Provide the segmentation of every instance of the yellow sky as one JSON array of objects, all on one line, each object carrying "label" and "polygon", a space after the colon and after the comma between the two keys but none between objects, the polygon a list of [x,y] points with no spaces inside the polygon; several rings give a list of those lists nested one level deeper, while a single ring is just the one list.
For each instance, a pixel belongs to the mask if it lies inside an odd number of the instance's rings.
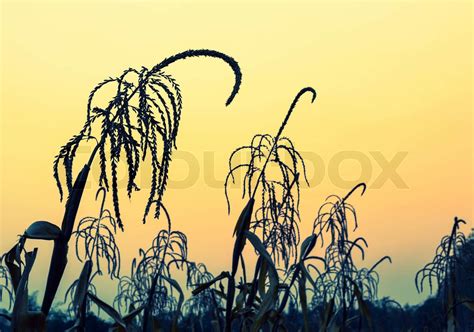
[{"label": "yellow sky", "polygon": [[[1,188],[0,251],[6,251],[33,220],[49,220],[60,225],[63,209],[52,176],[52,161],[60,146],[82,127],[88,93],[96,83],[129,67],[152,66],[167,56],[191,48],[211,48],[227,53],[239,61],[243,74],[242,89],[230,107],[223,107],[233,83],[229,68],[216,60],[195,59],[175,64],[167,70],[183,85],[184,105],[177,151],[170,175],[175,182],[166,193],[165,202],[173,218],[173,227],[188,234],[191,260],[205,262],[214,274],[230,267],[231,236],[237,214],[243,203],[235,189],[231,192],[234,204],[233,214],[227,216],[223,191],[212,179],[222,180],[225,175],[229,153],[259,132],[275,133],[297,91],[304,86],[313,86],[318,92],[317,102],[311,105],[306,98],[299,105],[285,132],[308,157],[311,188],[303,190],[301,235],[309,234],[317,210],[326,196],[333,193],[343,195],[348,189],[341,180],[356,181],[359,175],[372,186],[383,169],[373,156],[389,160],[398,155],[402,160],[396,171],[408,187],[404,189],[388,180],[379,189],[371,188],[363,198],[355,197],[352,201],[358,210],[360,219],[359,235],[365,236],[369,244],[366,265],[385,255],[392,255],[393,264],[381,266],[380,296],[389,295],[402,302],[416,302],[425,296],[416,295],[413,280],[415,271],[429,260],[439,239],[447,232],[455,214],[468,220],[465,231],[469,232],[473,215],[472,114],[472,4],[468,2],[366,1],[287,1],[275,2],[131,1],[59,1],[3,2],[1,22]],[[122,251],[124,272],[128,273],[130,261],[140,247],[146,247],[163,223],[140,224],[146,193],[139,193],[129,203],[125,198],[123,205],[126,233],[118,235]],[[39,244],[40,254],[31,287],[42,291],[51,244]],[[93,201],[97,181],[92,180],[79,216],[96,215],[97,206]],[[80,268],[71,255],[64,286],[77,277]],[[116,288],[107,284],[105,298],[110,299]]]}]

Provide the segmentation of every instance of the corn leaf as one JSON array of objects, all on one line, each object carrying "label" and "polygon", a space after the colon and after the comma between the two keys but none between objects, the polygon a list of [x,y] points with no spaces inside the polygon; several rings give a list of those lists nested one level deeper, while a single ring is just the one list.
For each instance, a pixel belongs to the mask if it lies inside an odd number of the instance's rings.
[{"label": "corn leaf", "polygon": [[373,331],[373,320],[369,309],[367,304],[364,300],[361,292],[357,284],[353,283],[354,289],[354,294],[357,300],[359,309],[360,312],[362,317],[363,317],[367,320],[368,326],[370,331]]},{"label": "corn leaf", "polygon": [[63,236],[61,238],[54,241],[54,246],[49,269],[45,293],[42,304],[41,311],[47,316],[50,310],[65,269],[67,264],[68,242],[71,236],[76,217],[87,180],[90,168],[86,163],[78,175],[68,198],[61,228]]},{"label": "corn leaf", "polygon": [[[227,278],[229,277],[229,273],[227,272],[222,272],[220,275],[208,282],[200,284],[197,288],[195,288],[192,292],[193,295],[197,295],[203,291],[207,289],[217,282],[225,278]],[[216,294],[220,295],[217,291]]]},{"label": "corn leaf", "polygon": [[238,235],[234,245],[232,261],[232,271],[231,273],[234,278],[238,268],[239,259],[241,255],[245,245],[246,238],[244,233],[249,229],[253,210],[254,204],[254,199],[250,198],[247,204],[242,211],[236,224],[234,231],[234,235]]},{"label": "corn leaf", "polygon": [[29,226],[25,232],[23,236],[29,239],[50,240],[54,240],[58,239],[62,234],[61,229],[57,226],[47,221],[36,221]]},{"label": "corn leaf", "polygon": [[307,332],[309,331],[309,326],[308,309],[306,291],[306,277],[304,273],[302,273],[298,279],[298,289],[300,300],[301,307],[303,315],[304,327],[304,331]]},{"label": "corn leaf", "polygon": [[254,203],[254,199],[252,198],[251,197],[242,211],[235,226],[233,234],[234,236],[237,235],[242,232],[246,229],[245,224],[251,219],[253,208]]},{"label": "corn leaf", "polygon": [[125,329],[126,329],[126,324],[119,313],[111,306],[100,299],[96,296],[90,292],[88,292],[87,295],[95,304],[112,318],[116,324]]},{"label": "corn leaf", "polygon": [[310,254],[314,247],[316,243],[316,236],[317,235],[313,234],[312,235],[305,239],[302,244],[301,247],[301,254],[300,261],[303,260]]},{"label": "corn leaf", "polygon": [[18,243],[7,252],[4,257],[5,257],[5,265],[6,265],[10,275],[14,291],[16,292],[21,278],[21,270],[20,265],[19,252],[18,248],[20,245],[20,243]]},{"label": "corn leaf", "polygon": [[184,294],[180,286],[177,281],[171,278],[167,277],[163,275],[162,278],[168,282],[172,287],[176,289],[179,294],[179,296],[177,308],[176,313],[173,319],[172,329],[172,332],[177,332],[178,330],[178,321],[181,311],[182,305],[184,301]]},{"label": "corn leaf", "polygon": [[278,274],[276,270],[275,266],[271,257],[266,250],[264,246],[258,237],[254,234],[247,231],[245,233],[246,238],[248,239],[259,254],[266,262],[268,270],[268,274],[270,282],[268,290],[262,300],[259,310],[256,315],[254,322],[251,328],[253,332],[259,331],[265,320],[267,313],[275,306],[278,294],[278,289],[279,281]]},{"label": "corn leaf", "polygon": [[77,284],[76,290],[74,295],[73,304],[75,310],[79,311],[82,306],[86,305],[86,297],[88,290],[90,277],[92,270],[92,263],[89,259],[84,265],[79,278]]},{"label": "corn leaf", "polygon": [[45,331],[45,325],[46,319],[42,312],[30,312],[28,309],[28,284],[29,276],[35,261],[37,254],[37,247],[32,251],[25,254],[25,267],[19,283],[13,309],[11,322],[13,331]]}]

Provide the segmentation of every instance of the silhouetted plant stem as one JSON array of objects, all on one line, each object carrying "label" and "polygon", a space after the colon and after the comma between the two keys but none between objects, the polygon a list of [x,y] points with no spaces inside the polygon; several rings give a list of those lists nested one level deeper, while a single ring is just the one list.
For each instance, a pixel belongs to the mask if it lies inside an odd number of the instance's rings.
[{"label": "silhouetted plant stem", "polygon": [[[226,301],[226,331],[230,331],[234,317],[233,312],[233,306],[235,294],[235,277],[240,263],[242,267],[244,284],[248,287],[245,264],[242,253],[248,237],[247,233],[250,229],[255,201],[255,197],[262,181],[265,192],[269,186],[272,190],[270,194],[273,206],[278,206],[279,203],[275,201],[274,183],[267,183],[264,176],[268,163],[277,162],[283,174],[282,182],[274,181],[283,188],[283,200],[289,200],[287,209],[292,211],[287,215],[295,216],[294,201],[290,191],[294,184],[299,189],[297,163],[302,159],[290,140],[286,139],[286,145],[279,142],[284,129],[296,105],[301,97],[309,91],[312,95],[312,102],[317,98],[314,88],[308,87],[301,90],[294,99],[275,137],[268,135],[255,135],[250,146],[240,147],[233,152],[229,160],[229,166],[230,170],[225,181],[225,193],[230,213],[230,205],[227,193],[227,182],[230,177],[234,180],[233,172],[241,167],[247,167],[246,180],[244,180],[244,197],[248,194],[249,200],[241,212],[235,226],[233,235],[236,236],[233,249],[231,273],[228,277],[228,283]],[[264,280],[271,258],[266,256],[265,244],[261,243],[255,235],[250,235],[255,237],[254,241],[258,244],[260,254],[265,254],[265,267],[261,258],[257,262],[256,269],[245,304],[246,310],[253,311],[252,307],[257,291],[257,274]],[[258,313],[256,321],[253,325],[252,330],[259,329],[263,321],[263,317],[270,308],[276,294],[278,286],[275,279],[271,279],[273,283],[271,289],[266,296],[266,301]],[[250,162],[236,167],[232,167],[232,157],[238,152],[246,149],[250,151],[252,158]],[[281,149],[288,152],[292,158],[292,169],[284,163],[280,163],[278,153]],[[262,144],[264,140],[263,145],[268,144],[265,148],[268,153],[261,168],[257,167],[254,163],[263,159]],[[253,176],[258,169],[259,174],[252,189],[252,182]],[[265,241],[266,222],[264,217],[263,233],[262,237]],[[276,211],[281,212],[282,207],[278,207]],[[287,255],[285,250],[283,257]],[[258,145],[254,146],[255,140]],[[264,268],[264,272],[259,270]]]},{"label": "silhouetted plant stem", "polygon": [[235,281],[234,276],[229,276],[228,278],[226,304],[226,310],[225,308],[226,318],[225,331],[227,332],[231,332],[232,330],[232,310],[234,301],[235,293]]},{"label": "silhouetted plant stem", "polygon": [[[46,316],[49,312],[64,272],[67,262],[68,243],[74,228],[75,220],[89,172],[97,152],[106,144],[107,135],[103,135],[93,150],[87,163],[82,169],[78,175],[66,203],[66,207],[61,229],[62,231],[62,236],[54,241],[54,246],[47,280],[46,289],[41,309]],[[145,76],[145,81],[149,79],[154,74],[159,72],[164,68],[177,61],[191,57],[211,57],[221,59],[231,67],[235,75],[235,81],[232,92],[226,102],[226,106],[230,104],[238,92],[241,82],[241,72],[237,62],[232,58],[223,53],[212,50],[201,49],[203,50],[190,50],[168,57],[148,71]],[[113,188],[114,200],[119,227],[123,229],[118,211],[118,199],[116,188]],[[139,90],[141,85],[139,84],[128,97],[125,103],[126,105]],[[112,122],[119,117],[123,108],[116,111],[118,112],[113,117]],[[109,103],[106,111],[110,112],[114,106],[114,103]],[[84,131],[80,133],[83,135],[87,133],[87,124]],[[166,184],[166,180],[167,174],[164,174],[163,182]],[[89,107],[87,121],[90,121]],[[64,160],[68,163],[72,164],[72,160]],[[176,130],[171,134],[176,136]],[[117,179],[114,174],[113,179]]]},{"label": "silhouetted plant stem", "polygon": [[280,127],[276,136],[275,136],[273,145],[267,157],[258,177],[251,197],[255,198],[256,193],[259,186],[260,181],[270,159],[273,151],[277,145],[280,137],[295,107],[299,100],[306,92],[311,92],[312,96],[311,102],[313,103],[316,97],[316,91],[310,87],[306,87],[299,91],[299,92],[294,99]]},{"label": "silhouetted plant stem", "polygon": [[457,250],[457,246],[463,246],[466,242],[466,238],[463,233],[459,231],[460,224],[465,224],[464,220],[455,217],[453,225],[450,234],[442,238],[440,243],[436,250],[436,254],[432,261],[424,266],[416,275],[415,282],[418,292],[422,292],[425,280],[428,279],[430,290],[430,294],[433,290],[433,279],[437,281],[437,292],[444,307],[444,328],[448,331],[454,331],[457,327],[456,316],[457,312],[456,309],[458,298],[456,291],[456,279],[458,254]]},{"label": "silhouetted plant stem", "polygon": [[448,248],[447,254],[449,255],[452,250],[453,257],[446,266],[446,270],[445,274],[449,279],[448,283],[445,282],[445,291],[447,295],[446,307],[447,317],[447,325],[446,327],[448,332],[456,330],[456,305],[457,301],[456,290],[456,262],[457,258],[456,241],[456,234],[459,228],[459,224],[461,220],[456,217],[453,225],[449,239]]},{"label": "silhouetted plant stem", "polygon": [[95,250],[96,257],[96,261],[98,261],[99,257],[99,252],[96,248],[96,245],[99,238],[97,235],[99,234],[100,230],[101,223],[104,210],[105,201],[106,197],[106,190],[103,186],[97,191],[96,196],[96,200],[97,200],[99,193],[103,192],[103,198],[101,204],[99,216],[95,228],[95,232],[96,236],[94,238],[92,246],[92,250],[90,254],[90,258],[94,256],[94,252]]},{"label": "silhouetted plant stem", "polygon": [[[152,309],[155,292],[158,281],[158,279],[161,275],[162,269],[165,263],[165,258],[167,254],[170,239],[168,236],[161,261],[158,267],[158,269],[155,273],[153,277],[151,286],[149,290],[148,296],[147,303],[144,310],[144,315],[143,332],[152,331],[152,326],[150,326],[150,322],[153,326],[153,318],[151,313]],[[166,215],[168,222],[168,232],[171,233],[171,226],[169,213],[163,205],[161,207],[164,211]]]},{"label": "silhouetted plant stem", "polygon": [[256,263],[255,268],[254,275],[251,286],[251,289],[247,298],[246,306],[250,308],[253,304],[257,293],[258,287],[258,277],[261,267],[263,258],[259,256]]},{"label": "silhouetted plant stem", "polygon": [[299,100],[305,93],[310,92],[312,95],[312,101],[313,103],[316,97],[316,93],[314,89],[310,87],[301,89],[293,101],[274,139],[274,141],[266,159],[255,184],[252,194],[247,204],[242,211],[236,224],[234,235],[236,235],[236,240],[234,245],[232,265],[232,276],[235,277],[238,267],[241,254],[246,242],[245,231],[249,230],[255,200],[255,196],[265,170],[272,156],[272,152],[275,148],[282,133],[295,107]]},{"label": "silhouetted plant stem", "polygon": [[54,244],[44,297],[43,300],[41,310],[46,317],[49,312],[64,272],[67,262],[68,243],[70,239],[79,206],[90,169],[88,165],[86,164],[78,175],[66,204],[65,212],[61,228],[62,234],[58,239],[54,240]]}]

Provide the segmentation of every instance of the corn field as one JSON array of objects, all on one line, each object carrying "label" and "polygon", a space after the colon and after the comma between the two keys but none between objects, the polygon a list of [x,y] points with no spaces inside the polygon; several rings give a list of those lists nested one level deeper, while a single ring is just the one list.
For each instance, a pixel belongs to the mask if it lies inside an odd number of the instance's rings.
[{"label": "corn field", "polygon": [[[5,309],[0,314],[0,321],[13,331],[52,331],[53,306],[68,261],[76,259],[82,264],[82,270],[67,290],[64,301],[67,305],[67,331],[90,331],[93,317],[106,316],[108,331],[253,331],[471,331],[474,327],[474,243],[462,231],[463,219],[454,218],[452,232],[442,239],[433,259],[413,277],[418,291],[429,288],[435,309],[425,313],[378,296],[379,279],[378,266],[392,263],[390,256],[382,256],[371,266],[362,265],[368,248],[367,240],[354,234],[362,226],[351,200],[355,195],[363,196],[367,188],[362,182],[349,191],[332,195],[315,207],[313,221],[300,218],[301,187],[308,183],[304,159],[289,136],[285,136],[285,128],[295,110],[317,111],[317,93],[312,87],[302,88],[290,103],[285,117],[274,133],[257,133],[232,152],[228,159],[228,172],[223,189],[229,214],[232,208],[241,211],[234,228],[232,257],[223,271],[210,271],[203,262],[190,261],[187,235],[173,227],[172,214],[164,205],[170,166],[173,160],[183,108],[183,92],[178,82],[164,70],[175,62],[194,57],[219,60],[226,63],[234,75],[234,83],[225,105],[229,105],[237,96],[242,82],[242,72],[236,60],[218,51],[204,49],[186,51],[169,57],[150,68],[128,68],[119,76],[106,79],[92,89],[87,102],[85,123],[78,133],[60,148],[53,164],[53,178],[57,185],[60,198],[66,201],[62,225],[57,225],[47,221],[34,221],[0,259],[0,296]],[[140,189],[136,180],[139,169],[146,163],[151,168],[150,184],[142,219],[138,224],[123,223],[118,180],[125,175],[127,196],[132,199],[134,193]],[[117,232],[126,232],[128,227],[138,227],[150,219],[160,219],[153,242],[140,250],[128,270],[121,265],[121,250],[116,242]],[[79,216],[78,212],[92,166],[100,170],[99,185],[95,188],[97,209],[88,216]],[[48,274],[40,277],[31,273],[39,252],[35,245],[38,240],[49,241],[53,245]],[[115,299],[109,304],[101,298],[101,289],[95,286],[96,277],[104,275],[118,282]],[[87,161],[75,175],[73,166],[79,147],[87,140],[96,143]],[[32,296],[28,281],[34,278],[45,280],[44,296],[37,307],[31,305]],[[104,107],[96,106],[95,96],[106,87],[115,92]],[[237,184],[244,203],[232,201],[228,191],[230,184]],[[243,251],[247,245],[257,256],[255,264],[251,264]],[[312,224],[312,232],[305,234],[300,232],[300,223]],[[180,284],[175,276],[178,270],[186,275],[186,284]],[[111,197],[112,205],[106,207],[106,197]],[[123,175],[120,163],[127,165]]]}]

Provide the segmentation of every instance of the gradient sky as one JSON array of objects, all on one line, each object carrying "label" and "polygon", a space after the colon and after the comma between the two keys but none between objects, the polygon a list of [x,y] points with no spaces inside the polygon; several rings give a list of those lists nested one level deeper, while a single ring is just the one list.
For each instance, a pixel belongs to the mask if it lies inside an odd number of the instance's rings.
[{"label": "gradient sky", "polygon": [[[0,251],[7,251],[30,223],[36,220],[47,220],[60,224],[64,207],[59,198],[52,175],[52,161],[58,150],[83,124],[88,93],[96,83],[129,67],[152,66],[167,56],[191,48],[211,48],[227,53],[239,61],[244,76],[241,91],[229,107],[223,106],[233,84],[229,68],[217,60],[195,59],[175,64],[167,69],[181,84],[185,100],[177,151],[170,172],[172,183],[164,199],[173,219],[173,227],[188,234],[190,260],[205,262],[213,274],[230,268],[233,226],[242,203],[235,188],[231,192],[234,208],[228,217],[221,182],[227,171],[227,156],[236,147],[246,144],[255,133],[275,133],[293,98],[300,88],[311,85],[319,92],[314,105],[304,98],[284,131],[307,157],[311,186],[302,192],[302,237],[309,234],[318,209],[327,195],[334,194],[345,195],[351,182],[366,181],[370,188],[363,197],[354,196],[352,202],[358,210],[361,225],[356,234],[365,236],[369,244],[365,265],[370,265],[384,255],[390,255],[394,263],[380,266],[381,279],[379,296],[391,296],[401,302],[417,303],[428,294],[417,295],[414,284],[414,273],[430,260],[441,237],[449,231],[454,216],[464,217],[468,222],[463,231],[470,233],[473,215],[472,54],[472,4],[468,1],[286,1],[2,1],[1,29],[1,132]],[[123,273],[128,273],[131,260],[140,247],[147,247],[164,222],[150,220],[145,226],[140,223],[146,195],[144,191],[122,202],[126,232],[118,235],[123,261]],[[384,168],[380,166],[380,156],[390,161],[395,156],[403,158],[396,171],[408,188],[403,188],[389,180],[374,189],[374,183]],[[33,290],[43,291],[51,243],[37,243],[40,250],[31,285]],[[79,216],[96,215],[98,206],[93,200],[98,177],[92,177]],[[80,267],[72,254],[62,286],[67,285],[78,276]],[[104,299],[110,300],[115,292],[115,283],[99,281]],[[148,169],[140,171],[145,183]],[[81,157],[87,157],[87,147]]]}]

